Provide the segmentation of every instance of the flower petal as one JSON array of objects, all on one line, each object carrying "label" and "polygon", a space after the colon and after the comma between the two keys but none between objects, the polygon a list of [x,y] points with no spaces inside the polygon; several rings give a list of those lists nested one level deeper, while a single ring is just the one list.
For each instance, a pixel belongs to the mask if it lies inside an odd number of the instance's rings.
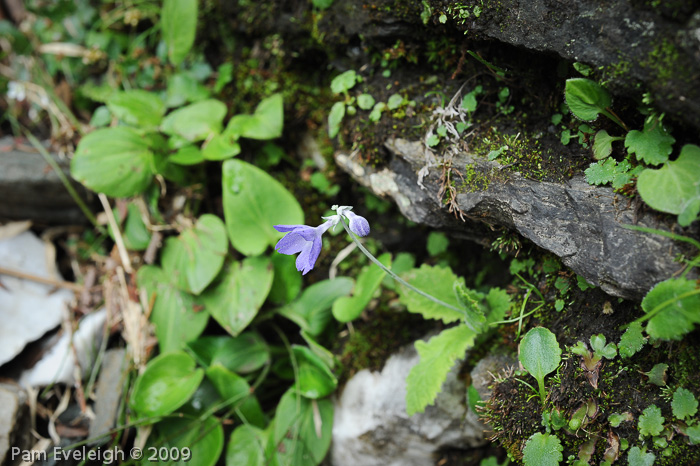
[{"label": "flower petal", "polygon": [[303,275],[304,275],[313,269],[318,258],[322,247],[322,242],[321,237],[320,235],[312,242],[307,241],[304,246],[296,261],[297,270],[301,271]]},{"label": "flower petal", "polygon": [[350,211],[347,211],[343,213],[349,220],[349,227],[352,232],[359,236],[367,236],[370,231],[370,227],[368,221],[363,217],[357,215]]},{"label": "flower petal", "polygon": [[277,231],[282,232],[288,232],[300,229],[309,229],[313,228],[305,225],[275,225],[273,226]]},{"label": "flower petal", "polygon": [[283,238],[279,240],[275,247],[275,250],[280,253],[288,255],[292,255],[298,253],[302,251],[306,243],[312,244],[311,243],[295,232],[288,232]]}]

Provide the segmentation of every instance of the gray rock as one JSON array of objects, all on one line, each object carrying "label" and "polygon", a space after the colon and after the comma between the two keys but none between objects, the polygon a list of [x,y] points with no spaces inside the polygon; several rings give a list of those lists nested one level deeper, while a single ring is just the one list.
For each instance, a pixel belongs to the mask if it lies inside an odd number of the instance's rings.
[{"label": "gray rock", "polygon": [[91,421],[89,431],[89,438],[94,439],[107,433],[115,426],[122,394],[118,387],[123,387],[128,373],[126,353],[124,349],[112,349],[105,352],[99,377],[97,384],[94,410],[95,414],[95,418]]},{"label": "gray rock", "polygon": [[646,210],[640,213],[629,199],[614,193],[611,188],[590,186],[580,175],[564,183],[538,182],[501,169],[499,163],[462,153],[452,160],[452,167],[463,167],[468,164],[491,181],[484,191],[457,194],[456,205],[464,214],[465,222],[456,219],[443,204],[440,197],[441,170],[438,166],[428,169],[419,186],[419,172],[425,169],[428,156],[421,142],[392,139],[385,144],[393,155],[387,167],[379,169],[364,166],[346,154],[337,154],[336,162],[356,179],[379,195],[392,197],[403,213],[412,221],[457,232],[463,236],[484,242],[486,225],[498,225],[514,230],[540,247],[559,256],[563,263],[594,285],[615,296],[640,300],[652,286],[676,273],[682,266],[673,260],[683,250],[675,242],[662,236],[629,230],[623,225],[633,225],[668,230],[672,224],[667,218]]},{"label": "gray rock", "polygon": [[410,370],[420,360],[412,345],[389,358],[381,372],[360,371],[348,382],[336,404],[331,455],[334,466],[356,465],[371,466],[426,466],[434,464],[434,453],[444,447],[461,448],[478,447],[487,443],[484,433],[484,427],[474,415],[466,416],[465,396],[466,388],[463,381],[457,377],[459,364],[450,372],[434,405],[426,408],[425,412],[409,417],[406,412],[405,404],[406,378]]},{"label": "gray rock", "polygon": [[[0,211],[0,220],[31,220],[41,224],[81,224],[86,223],[85,217],[69,194],[58,176],[38,152],[16,148],[12,138],[1,138],[0,143]],[[63,169],[66,176],[70,179],[67,160],[62,160],[55,154],[51,155]],[[85,200],[88,196],[87,191],[77,183],[72,183]]]},{"label": "gray rock", "polygon": [[0,464],[18,464],[21,458],[17,455],[13,459],[11,447],[19,448],[22,451],[26,451],[31,445],[29,410],[27,403],[26,405],[27,397],[26,392],[17,385],[5,384],[0,384]]}]

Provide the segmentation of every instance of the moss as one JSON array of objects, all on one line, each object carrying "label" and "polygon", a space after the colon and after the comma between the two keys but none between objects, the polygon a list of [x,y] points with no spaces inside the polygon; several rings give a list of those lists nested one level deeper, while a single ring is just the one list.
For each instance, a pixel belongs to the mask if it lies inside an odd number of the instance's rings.
[{"label": "moss", "polygon": [[381,301],[374,310],[370,312],[366,320],[359,320],[354,322],[355,330],[350,333],[346,339],[338,342],[336,349],[340,354],[339,358],[341,366],[338,372],[338,379],[342,382],[347,380],[360,370],[367,369],[374,371],[380,371],[387,359],[401,347],[414,341],[420,337],[432,327],[430,323],[418,315],[398,311],[389,307],[390,297],[394,299],[393,293],[387,291],[383,293]]}]

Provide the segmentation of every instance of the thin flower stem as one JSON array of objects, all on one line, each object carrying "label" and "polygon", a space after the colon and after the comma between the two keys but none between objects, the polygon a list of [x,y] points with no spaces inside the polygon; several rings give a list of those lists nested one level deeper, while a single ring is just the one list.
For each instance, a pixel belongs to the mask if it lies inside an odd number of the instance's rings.
[{"label": "thin flower stem", "polygon": [[433,296],[425,292],[418,289],[401,278],[372,255],[362,244],[347,226],[342,216],[340,216],[340,221],[352,240],[358,247],[371,261],[395,280],[406,287],[422,296],[438,304],[458,312],[464,316],[464,323],[472,330],[478,333],[478,332],[468,320],[468,315],[464,309],[460,309],[436,298]]}]

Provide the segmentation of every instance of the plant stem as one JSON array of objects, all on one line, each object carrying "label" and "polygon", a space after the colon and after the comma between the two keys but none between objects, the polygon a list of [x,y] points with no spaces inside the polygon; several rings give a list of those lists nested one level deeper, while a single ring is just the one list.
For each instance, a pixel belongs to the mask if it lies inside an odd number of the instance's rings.
[{"label": "plant stem", "polygon": [[544,380],[542,379],[537,379],[539,390],[542,405],[544,406],[545,404],[546,399],[545,394]]},{"label": "plant stem", "polygon": [[340,221],[352,240],[358,247],[371,261],[395,280],[406,287],[422,296],[438,304],[460,313],[464,316],[464,323],[472,330],[478,333],[474,326],[468,321],[468,315],[464,309],[460,309],[443,301],[442,301],[427,293],[418,289],[401,278],[391,270],[384,265],[369,252],[361,243],[348,227],[341,215],[340,217]]}]

